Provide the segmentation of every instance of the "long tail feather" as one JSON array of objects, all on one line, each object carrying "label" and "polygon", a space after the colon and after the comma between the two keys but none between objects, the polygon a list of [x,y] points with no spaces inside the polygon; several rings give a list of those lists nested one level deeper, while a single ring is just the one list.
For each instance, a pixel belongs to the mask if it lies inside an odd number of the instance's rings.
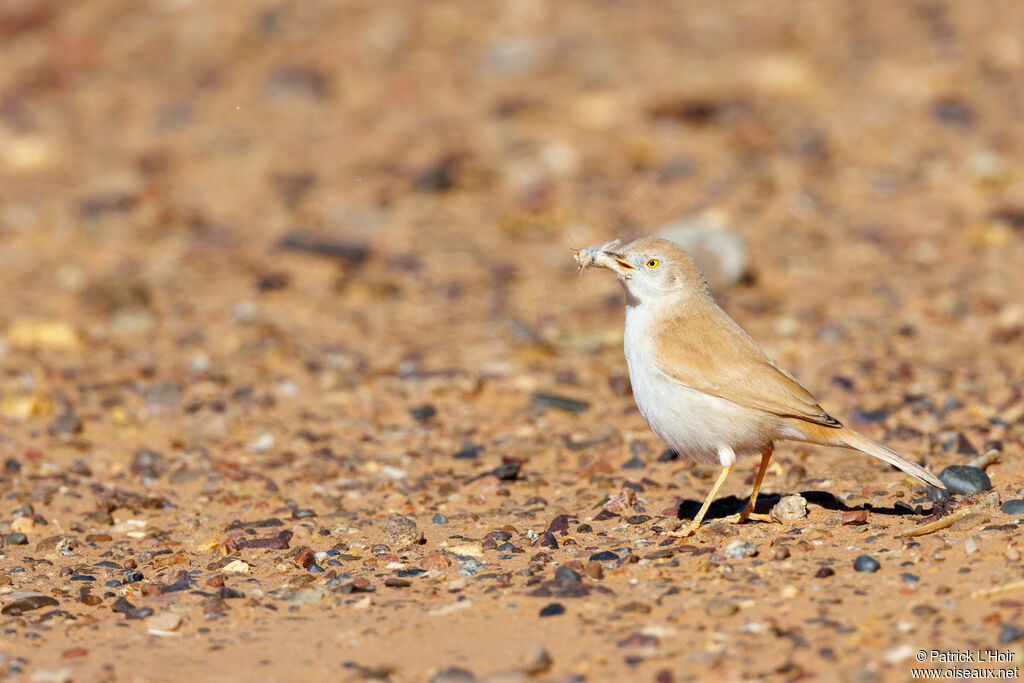
[{"label": "long tail feather", "polygon": [[918,479],[937,488],[944,489],[945,485],[935,476],[924,468],[911,461],[885,446],[845,427],[839,436],[847,447],[858,450],[888,463]]}]

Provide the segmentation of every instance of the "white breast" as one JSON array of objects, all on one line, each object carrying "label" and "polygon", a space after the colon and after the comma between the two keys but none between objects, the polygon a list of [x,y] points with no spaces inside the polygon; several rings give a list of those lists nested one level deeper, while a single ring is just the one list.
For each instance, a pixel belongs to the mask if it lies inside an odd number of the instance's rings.
[{"label": "white breast", "polygon": [[646,323],[650,313],[642,303],[627,309],[625,329],[624,349],[635,401],[642,416],[654,432],[685,459],[708,464],[731,464],[735,457],[758,452],[770,442],[770,431],[766,415],[721,398],[709,395],[671,380],[658,370],[654,362],[653,336]]}]

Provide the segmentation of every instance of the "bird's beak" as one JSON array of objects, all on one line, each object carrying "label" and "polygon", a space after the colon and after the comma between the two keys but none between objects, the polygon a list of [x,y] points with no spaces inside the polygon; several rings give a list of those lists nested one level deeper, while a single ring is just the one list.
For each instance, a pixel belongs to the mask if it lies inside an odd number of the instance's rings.
[{"label": "bird's beak", "polygon": [[610,270],[623,279],[629,280],[636,269],[618,253],[616,249],[620,244],[617,239],[600,247],[588,247],[580,251],[576,256],[576,260],[582,270],[591,267],[602,267]]},{"label": "bird's beak", "polygon": [[605,261],[608,268],[624,279],[630,279],[632,276],[632,271],[637,269],[616,254],[605,252],[609,258]]}]

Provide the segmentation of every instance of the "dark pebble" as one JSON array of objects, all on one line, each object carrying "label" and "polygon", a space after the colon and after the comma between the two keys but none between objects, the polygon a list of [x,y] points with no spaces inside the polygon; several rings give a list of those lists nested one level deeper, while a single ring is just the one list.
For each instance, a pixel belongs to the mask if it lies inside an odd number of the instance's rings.
[{"label": "dark pebble", "polygon": [[262,292],[281,291],[287,289],[291,281],[290,275],[285,272],[278,271],[265,274],[258,278],[256,285],[257,291]]},{"label": "dark pebble", "polygon": [[415,577],[420,575],[426,573],[426,571],[422,569],[418,568],[407,568],[396,571],[396,575],[403,578],[410,577]]},{"label": "dark pebble", "polygon": [[446,156],[438,161],[432,166],[424,170],[415,180],[415,188],[421,192],[434,193],[446,192],[454,186],[457,172],[458,162],[454,156]]},{"label": "dark pebble", "polygon": [[880,563],[876,560],[868,555],[860,555],[855,560],[853,564],[855,570],[859,572],[873,573],[880,569]]},{"label": "dark pebble", "polygon": [[111,608],[113,612],[125,612],[129,609],[136,609],[136,607],[129,602],[123,597],[120,597],[112,604]]},{"label": "dark pebble", "polygon": [[444,514],[438,513],[433,516],[432,523],[436,525],[443,525],[448,523],[448,518]]},{"label": "dark pebble", "polygon": [[132,473],[138,475],[151,478],[157,478],[164,472],[163,459],[161,453],[146,449],[141,449],[136,451],[133,455],[130,467]]},{"label": "dark pebble", "polygon": [[650,520],[650,516],[646,515],[637,515],[626,518],[626,522],[632,525],[642,524]]},{"label": "dark pebble", "polygon": [[182,591],[188,590],[194,586],[195,583],[192,579],[184,578],[167,585],[161,586],[161,590],[165,593],[181,592]]},{"label": "dark pebble", "polygon": [[301,509],[293,511],[292,517],[296,519],[315,517],[317,516],[316,512],[311,509]]},{"label": "dark pebble", "polygon": [[947,467],[938,475],[940,480],[945,484],[949,493],[958,495],[983,492],[990,490],[992,486],[990,479],[984,470],[976,467],[960,465],[952,465]]},{"label": "dark pebble", "polygon": [[556,569],[555,576],[556,580],[568,582],[579,582],[583,579],[580,574],[568,567],[564,566],[560,566]]},{"label": "dark pebble", "polygon": [[60,415],[50,422],[47,428],[48,434],[55,437],[67,434],[75,434],[82,431],[82,426],[80,421],[77,416],[69,412],[65,412]]},{"label": "dark pebble", "polygon": [[13,532],[4,536],[3,541],[4,546],[24,545],[28,544],[28,538],[24,533],[18,532]]},{"label": "dark pebble", "polygon": [[566,612],[566,608],[560,603],[555,602],[548,604],[539,611],[539,617],[546,617],[562,615]]},{"label": "dark pebble", "polygon": [[593,527],[589,524],[581,524],[576,529],[577,533],[593,533]]},{"label": "dark pebble", "polygon": [[96,581],[95,577],[88,575],[79,574],[75,575],[70,576],[70,581],[92,582]]},{"label": "dark pebble", "polygon": [[586,411],[589,407],[589,403],[560,396],[538,392],[533,392],[530,396],[530,400],[533,405],[544,408],[555,408],[571,412],[580,413]]},{"label": "dark pebble", "polygon": [[638,457],[635,456],[621,466],[624,469],[641,469],[645,467],[645,462]]},{"label": "dark pebble", "polygon": [[3,615],[10,615],[14,616],[25,612],[45,607],[58,605],[59,603],[55,598],[43,595],[35,595],[26,597],[7,603],[0,611]]},{"label": "dark pebble", "polygon": [[154,610],[149,607],[143,607],[139,608],[135,607],[131,607],[124,610],[125,617],[128,619],[143,619],[147,618],[153,614]]},{"label": "dark pebble", "polygon": [[1003,624],[1000,631],[999,638],[999,644],[1006,644],[1018,641],[1024,639],[1024,627],[1014,624]]},{"label": "dark pebble", "polygon": [[560,533],[562,536],[567,535],[570,521],[569,515],[562,514],[555,517],[549,524],[547,531],[550,533]]},{"label": "dark pebble", "polygon": [[522,549],[516,546],[510,542],[505,542],[495,548],[496,551],[504,553],[513,553],[518,554],[524,552]]},{"label": "dark pebble", "polygon": [[546,531],[540,535],[536,541],[531,545],[536,546],[557,549],[559,546],[555,536],[550,532]]},{"label": "dark pebble", "polygon": [[483,447],[472,444],[468,442],[463,444],[462,448],[452,456],[457,459],[476,459],[483,450]]},{"label": "dark pebble", "polygon": [[437,673],[430,679],[430,683],[476,683],[477,679],[473,673],[465,669],[458,667],[451,667]]},{"label": "dark pebble", "polygon": [[434,417],[437,413],[436,409],[433,405],[427,404],[410,409],[410,413],[413,418],[418,421],[424,421]]},{"label": "dark pebble", "polygon": [[243,592],[231,588],[227,586],[221,586],[217,592],[218,597],[222,599],[238,599],[246,597]]},{"label": "dark pebble", "polygon": [[1000,509],[1003,513],[1013,515],[1024,516],[1024,500],[1018,499],[1005,501],[1001,506]]},{"label": "dark pebble", "polygon": [[602,551],[593,554],[589,557],[589,561],[603,562],[610,561],[616,561],[620,558],[617,554],[611,551]]},{"label": "dark pebble", "polygon": [[900,577],[904,583],[916,583],[920,581],[920,578],[916,575],[909,573],[905,573]]},{"label": "dark pebble", "polygon": [[336,259],[352,266],[360,266],[370,255],[370,248],[362,244],[342,242],[311,236],[303,232],[295,232],[287,235],[278,242],[276,246],[281,249],[304,252],[312,255]]},{"label": "dark pebble", "polygon": [[140,581],[144,579],[144,575],[140,571],[136,570],[125,570],[124,575],[123,584],[129,584],[134,583]]},{"label": "dark pebble", "polygon": [[229,524],[226,530],[231,531],[231,530],[272,527],[283,526],[283,523],[278,517],[245,522],[236,520]]},{"label": "dark pebble", "polygon": [[957,453],[959,454],[973,457],[978,455],[978,451],[962,432],[957,437]]},{"label": "dark pebble", "polygon": [[888,413],[887,409],[883,408],[871,411],[864,411],[859,408],[855,408],[852,413],[850,419],[850,423],[861,424],[867,424],[881,422],[885,421],[888,417]]},{"label": "dark pebble", "polygon": [[946,125],[967,127],[971,126],[975,119],[975,115],[971,107],[963,101],[950,97],[946,97],[938,100],[933,103],[931,109],[932,114],[937,120]]},{"label": "dark pebble", "polygon": [[122,585],[121,581],[115,580],[107,580],[104,585],[107,587],[118,587]]},{"label": "dark pebble", "polygon": [[822,567],[816,572],[815,577],[818,578],[825,578],[833,576],[835,572],[832,568],[828,567]]},{"label": "dark pebble", "polygon": [[502,481],[514,481],[519,479],[522,467],[522,463],[518,461],[511,461],[501,464],[489,473],[493,475]]},{"label": "dark pebble", "polygon": [[311,573],[323,573],[324,569],[317,564],[313,563],[307,567],[307,571]]}]

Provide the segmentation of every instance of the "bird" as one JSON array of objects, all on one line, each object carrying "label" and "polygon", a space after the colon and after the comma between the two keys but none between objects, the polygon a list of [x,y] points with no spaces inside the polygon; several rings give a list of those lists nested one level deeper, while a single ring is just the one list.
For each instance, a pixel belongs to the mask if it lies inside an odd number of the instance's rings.
[{"label": "bird", "polygon": [[645,237],[623,245],[617,240],[579,250],[575,258],[580,272],[593,267],[611,270],[625,289],[624,353],[636,406],[651,430],[687,461],[721,467],[717,479],[694,519],[671,536],[685,537],[695,534],[739,457],[758,454],[761,459],[749,500],[740,513],[724,518],[730,522],[769,521],[768,515],[754,513],[756,500],[777,440],[786,440],[858,450],[888,463],[927,484],[942,489],[944,484],[926,469],[885,446],[849,428],[826,412],[808,390],[783,369],[716,303],[701,272],[683,248],[665,239]]}]

